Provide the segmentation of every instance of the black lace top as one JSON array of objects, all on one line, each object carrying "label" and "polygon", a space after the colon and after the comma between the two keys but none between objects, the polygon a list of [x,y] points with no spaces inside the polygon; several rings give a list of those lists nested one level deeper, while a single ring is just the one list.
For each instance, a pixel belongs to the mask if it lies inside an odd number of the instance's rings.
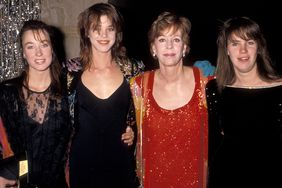
[{"label": "black lace top", "polygon": [[29,168],[29,178],[30,184],[36,185],[40,187],[66,187],[64,171],[66,156],[66,152],[71,130],[67,98],[56,95],[52,86],[42,92],[38,92],[32,91],[22,85],[23,82],[21,77],[2,83],[0,87],[0,115],[3,121],[7,136],[11,147],[15,155],[26,151],[27,155]]}]

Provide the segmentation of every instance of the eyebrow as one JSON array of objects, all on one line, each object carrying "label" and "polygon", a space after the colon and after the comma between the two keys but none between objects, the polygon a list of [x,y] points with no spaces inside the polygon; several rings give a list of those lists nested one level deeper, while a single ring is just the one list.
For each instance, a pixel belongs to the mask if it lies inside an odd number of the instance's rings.
[{"label": "eyebrow", "polygon": [[240,42],[240,40],[234,39],[230,39],[227,41],[232,42]]},{"label": "eyebrow", "polygon": [[[50,41],[46,39],[44,40],[39,40],[40,43],[50,43]],[[27,42],[23,44],[25,46],[30,44],[34,44],[34,42]]]}]

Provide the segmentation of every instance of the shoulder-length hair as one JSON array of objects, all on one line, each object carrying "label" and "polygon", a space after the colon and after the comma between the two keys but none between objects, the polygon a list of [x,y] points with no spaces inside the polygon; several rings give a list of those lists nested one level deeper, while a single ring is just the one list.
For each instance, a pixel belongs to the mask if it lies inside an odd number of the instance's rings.
[{"label": "shoulder-length hair", "polygon": [[122,53],[120,47],[121,49],[122,37],[122,29],[123,19],[121,15],[116,8],[112,5],[108,3],[97,3],[88,8],[79,15],[78,27],[80,36],[80,56],[82,64],[84,69],[90,67],[92,56],[93,56],[91,48],[91,44],[90,40],[88,36],[89,32],[90,29],[94,30],[99,26],[100,22],[100,18],[105,15],[110,19],[114,28],[116,32],[116,39],[115,43],[112,48],[111,52],[112,52],[113,59],[115,59]]},{"label": "shoulder-length hair", "polygon": [[173,29],[173,32],[177,32],[179,29],[182,34],[182,38],[184,42],[184,44],[188,46],[187,47],[185,54],[189,53],[190,47],[190,39],[189,34],[191,30],[191,23],[189,19],[185,17],[181,16],[179,16],[171,12],[162,12],[152,24],[150,29],[148,33],[148,42],[150,46],[150,51],[152,56],[153,54],[152,45],[156,38],[157,38],[161,35],[162,35],[165,30]]},{"label": "shoulder-length hair", "polygon": [[258,45],[257,58],[256,60],[258,73],[261,79],[265,81],[269,82],[278,78],[278,74],[274,69],[272,65],[270,57],[268,52],[267,45],[266,41],[258,24],[254,21],[249,18],[245,17],[235,17],[224,22],[222,27],[221,27],[217,41],[218,48],[217,65],[215,74],[220,92],[225,85],[229,85],[234,83],[236,78],[234,68],[232,63],[228,55],[227,49],[228,41],[232,40],[232,35],[234,34],[244,40],[254,40]]}]

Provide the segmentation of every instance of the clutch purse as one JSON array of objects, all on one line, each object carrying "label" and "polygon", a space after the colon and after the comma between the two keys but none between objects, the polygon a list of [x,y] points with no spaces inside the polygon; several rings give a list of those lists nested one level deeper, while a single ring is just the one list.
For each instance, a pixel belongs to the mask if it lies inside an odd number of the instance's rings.
[{"label": "clutch purse", "polygon": [[24,187],[28,184],[28,163],[27,156],[26,152],[19,154],[3,159],[0,160],[0,176],[2,176],[8,179],[14,180],[18,179],[18,186],[19,188]]}]

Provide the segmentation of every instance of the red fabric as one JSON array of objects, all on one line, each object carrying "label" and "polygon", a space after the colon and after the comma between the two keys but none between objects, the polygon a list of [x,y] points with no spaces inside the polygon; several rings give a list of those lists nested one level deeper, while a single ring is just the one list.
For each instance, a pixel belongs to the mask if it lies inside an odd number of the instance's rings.
[{"label": "red fabric", "polygon": [[198,69],[194,68],[195,81],[196,83],[194,93],[191,99],[186,105],[174,110],[165,110],[158,106],[152,95],[152,89],[154,77],[154,72],[150,73],[148,88],[148,97],[146,105],[146,114],[143,123],[143,156],[145,163],[145,173],[144,182],[145,188],[154,188],[158,187],[165,188],[197,188],[202,187],[205,182],[204,177],[204,164],[207,160],[208,131],[207,124],[207,110],[205,106],[202,102],[202,98],[204,95],[202,87],[201,89],[200,75]]},{"label": "red fabric", "polygon": [[3,158],[6,158],[14,155],[13,151],[12,150],[8,141],[8,140],[5,128],[2,120],[0,116],[0,141],[3,148],[3,154],[2,152]]}]

